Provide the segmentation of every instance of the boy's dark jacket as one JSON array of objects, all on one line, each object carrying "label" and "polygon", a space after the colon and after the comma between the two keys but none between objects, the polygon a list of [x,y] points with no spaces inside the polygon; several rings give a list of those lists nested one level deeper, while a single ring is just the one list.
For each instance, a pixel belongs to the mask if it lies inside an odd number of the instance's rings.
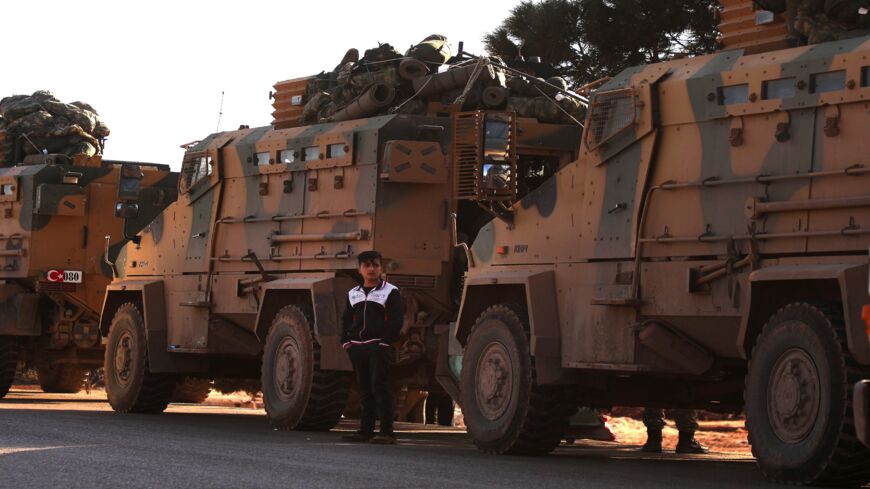
[{"label": "boy's dark jacket", "polygon": [[379,344],[383,346],[387,346],[398,339],[404,318],[404,307],[399,288],[385,281],[381,280],[378,285],[366,294],[361,285],[353,288],[348,292],[344,313],[342,317],[342,332],[341,341],[344,349],[363,344]]}]

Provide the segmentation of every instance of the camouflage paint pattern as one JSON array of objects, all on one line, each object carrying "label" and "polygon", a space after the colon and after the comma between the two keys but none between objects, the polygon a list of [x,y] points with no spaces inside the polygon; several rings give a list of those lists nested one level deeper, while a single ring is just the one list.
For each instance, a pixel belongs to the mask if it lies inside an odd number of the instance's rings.
[{"label": "camouflage paint pattern", "polygon": [[[406,303],[406,339],[398,348],[404,382],[421,385],[431,382],[437,325],[445,326],[458,312],[453,297],[463,270],[455,268],[449,214],[458,210],[453,194],[451,117],[392,115],[349,121],[280,129],[265,127],[214,134],[188,149],[182,173],[180,197],[143,232],[140,246],[128,246],[117,264],[123,275],[111,288],[119,291],[128,283],[155,280],[164,283],[167,345],[170,352],[203,355],[214,359],[251,358],[251,342],[260,343],[275,311],[268,295],[292,284],[306,284],[307,297],[319,294],[317,280],[334,280],[337,288],[348,288],[357,267],[356,254],[373,248],[384,254],[387,279],[402,288]],[[521,151],[553,157],[565,165],[578,155],[579,131],[566,125],[542,124],[532,119],[522,119]],[[321,292],[336,295],[336,304],[324,309],[315,303],[316,333],[323,349],[321,361],[340,369],[350,369],[337,341],[345,289]],[[184,179],[203,157],[211,170],[189,184]],[[230,331],[247,332],[247,340],[222,341]],[[185,368],[169,361],[162,368],[170,372]],[[104,313],[104,326],[113,314],[109,308]],[[267,277],[259,272],[254,255]]]},{"label": "camouflage paint pattern", "polygon": [[[867,115],[870,42],[867,37],[749,56],[733,51],[629,69],[598,90],[599,101],[616,100],[612,105],[602,103],[597,116],[594,98],[581,157],[515,206],[512,226],[496,220],[482,230],[472,249],[477,266],[469,270],[468,281],[524,269],[555,271],[561,330],[561,366],[566,367],[672,371],[667,365],[645,363],[643,350],[635,342],[634,325],[653,317],[663,317],[720,358],[744,359],[750,271],[783,264],[853,264],[865,267],[870,225]],[[728,273],[708,282],[702,291],[690,291],[690,271],[727,262]],[[852,354],[866,365],[870,364],[870,351],[859,341],[851,341]],[[462,313],[459,319],[460,340],[474,318]],[[751,255],[755,264],[732,265]]]}]

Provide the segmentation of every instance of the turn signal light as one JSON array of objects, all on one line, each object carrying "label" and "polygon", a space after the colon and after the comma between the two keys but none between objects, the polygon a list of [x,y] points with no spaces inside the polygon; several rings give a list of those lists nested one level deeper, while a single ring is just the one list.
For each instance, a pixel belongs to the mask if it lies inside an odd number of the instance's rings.
[{"label": "turn signal light", "polygon": [[870,304],[863,306],[862,313],[862,318],[864,321],[866,325],[866,330],[868,337],[869,340],[870,338]]}]

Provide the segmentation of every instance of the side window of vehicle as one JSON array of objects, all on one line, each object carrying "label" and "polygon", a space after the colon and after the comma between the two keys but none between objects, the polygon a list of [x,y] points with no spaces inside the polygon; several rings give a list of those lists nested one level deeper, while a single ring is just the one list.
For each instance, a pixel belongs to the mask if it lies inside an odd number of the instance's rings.
[{"label": "side window of vehicle", "polygon": [[213,172],[213,163],[211,157],[202,152],[186,154],[182,164],[180,184],[182,192],[187,192],[199,182],[211,176]]},{"label": "side window of vehicle", "polygon": [[588,127],[585,133],[586,144],[589,149],[595,149],[635,124],[638,119],[637,101],[634,91],[630,89],[619,89],[595,94],[591,102]]},{"label": "side window of vehicle", "polygon": [[810,92],[815,94],[844,90],[846,81],[846,74],[845,70],[840,70],[831,72],[812,74],[810,81]]},{"label": "side window of vehicle", "polygon": [[724,105],[743,104],[748,102],[749,84],[736,85],[719,87],[718,92],[718,105]]}]

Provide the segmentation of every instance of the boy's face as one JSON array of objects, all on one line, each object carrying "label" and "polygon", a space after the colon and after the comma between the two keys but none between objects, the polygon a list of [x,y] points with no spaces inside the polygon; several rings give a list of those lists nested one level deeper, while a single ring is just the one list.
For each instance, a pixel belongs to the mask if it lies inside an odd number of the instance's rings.
[{"label": "boy's face", "polygon": [[373,260],[364,262],[359,265],[359,273],[366,281],[370,282],[374,282],[378,281],[381,275],[381,265],[380,260]]}]

